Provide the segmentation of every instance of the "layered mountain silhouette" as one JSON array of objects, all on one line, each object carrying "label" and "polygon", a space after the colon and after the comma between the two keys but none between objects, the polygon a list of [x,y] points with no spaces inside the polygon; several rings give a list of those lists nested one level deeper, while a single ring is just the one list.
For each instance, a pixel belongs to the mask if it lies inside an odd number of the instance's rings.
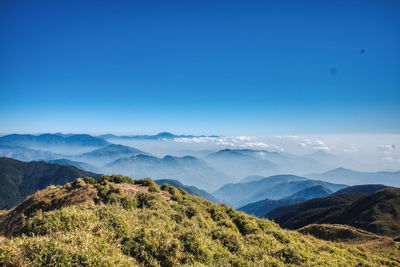
[{"label": "layered mountain silhouette", "polygon": [[106,164],[118,159],[129,156],[142,154],[147,155],[149,154],[147,153],[135,148],[116,144],[112,144],[110,145],[96,149],[92,151],[81,154],[73,157],[82,161],[90,163],[99,166]]},{"label": "layered mountain silhouette", "polygon": [[99,169],[96,167],[87,163],[77,161],[73,161],[68,159],[62,158],[53,160],[48,160],[45,162],[50,163],[51,163],[63,165],[70,165],[83,170],[95,172],[99,172]]},{"label": "layered mountain silhouette", "polygon": [[102,147],[111,144],[103,139],[99,138],[86,134],[74,134],[65,136],[57,134],[50,134],[32,135],[28,134],[24,135],[20,134],[13,134],[0,137],[0,144],[2,145],[17,146],[29,148],[33,147],[52,146],[62,146],[60,145],[74,146]]},{"label": "layered mountain silhouette", "polygon": [[[287,197],[288,198],[301,198],[308,199],[324,197],[332,194],[334,192],[333,191],[327,188],[322,185],[317,185],[315,186],[309,187],[299,191]],[[342,190],[346,189],[344,188],[345,189],[340,189]]]},{"label": "layered mountain silhouette", "polygon": [[160,158],[148,155],[143,155],[141,154],[119,159],[106,165],[104,169],[107,173],[122,173],[122,174],[137,178],[150,177],[156,177],[159,179],[175,179],[185,184],[189,184],[211,192],[232,179],[223,173],[211,167],[203,160],[190,156],[179,157],[167,156]]},{"label": "layered mountain silhouette", "polygon": [[110,134],[106,134],[98,136],[99,138],[108,139],[137,139],[150,140],[165,139],[184,138],[206,137],[217,137],[215,138],[219,137],[214,135],[210,136],[200,135],[201,136],[189,135],[177,135],[167,132],[162,132],[155,135],[132,135],[126,136],[128,135],[122,136]]},{"label": "layered mountain silhouette", "polygon": [[334,192],[347,186],[346,185],[329,183],[323,181],[313,180],[303,177],[291,175],[277,175],[275,176],[267,177],[263,179],[246,183],[226,184],[212,194],[225,203],[236,207],[240,207],[252,202],[260,201],[265,199],[276,200],[288,197],[302,190],[320,185],[333,192]]},{"label": "layered mountain silhouette", "polygon": [[266,199],[248,204],[238,209],[239,210],[259,217],[263,217],[271,210],[277,208],[281,206],[300,203],[305,201],[309,199],[316,198],[324,197],[330,195],[332,191],[325,187],[321,185],[317,185],[315,186],[309,187],[299,191],[289,196],[282,199],[276,200]]},{"label": "layered mountain silhouette", "polygon": [[56,153],[35,149],[31,149],[17,146],[7,145],[0,145],[0,156],[3,157],[13,158],[21,161],[46,160],[55,159],[63,157],[63,155]]},{"label": "layered mountain silhouette", "polygon": [[[339,159],[325,152],[315,153],[303,156],[292,155],[287,153],[276,152],[272,152],[264,150],[240,149],[224,149],[210,154],[204,158],[210,165],[221,170],[239,182],[244,177],[251,176],[243,182],[250,181],[258,176],[270,176],[275,174],[288,173],[292,173],[296,174],[309,172],[310,170],[317,171],[323,171],[333,167],[340,166],[336,163]],[[326,158],[335,158],[336,160],[332,162],[327,161]]]}]

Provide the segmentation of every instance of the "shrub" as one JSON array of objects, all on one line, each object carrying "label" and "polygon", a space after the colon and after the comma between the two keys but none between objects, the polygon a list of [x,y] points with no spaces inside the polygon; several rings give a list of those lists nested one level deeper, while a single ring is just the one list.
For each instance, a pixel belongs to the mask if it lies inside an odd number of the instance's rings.
[{"label": "shrub", "polygon": [[140,185],[149,187],[149,192],[159,192],[160,190],[159,186],[150,178],[145,178],[143,179],[135,180],[134,183]]},{"label": "shrub", "polygon": [[189,206],[185,211],[185,213],[189,219],[196,215],[197,214],[197,210],[191,206]]},{"label": "shrub", "polygon": [[170,193],[171,194],[173,194],[174,190],[176,190],[176,188],[168,184],[163,184],[163,186],[162,184],[160,188],[162,191],[166,191]]},{"label": "shrub", "polygon": [[180,237],[180,239],[183,243],[184,251],[192,255],[194,257],[189,257],[188,259],[192,262],[196,261],[205,262],[208,260],[208,255],[201,245],[201,243],[195,235],[195,234],[191,232],[187,232]]},{"label": "shrub", "polygon": [[248,217],[243,216],[239,216],[233,220],[241,234],[244,235],[252,234],[257,232],[260,230],[257,224],[253,220]]},{"label": "shrub", "polygon": [[159,197],[155,196],[155,195],[144,192],[140,192],[136,194],[136,196],[137,204],[138,208],[149,208],[151,209],[156,207],[157,206],[157,202],[160,201]]},{"label": "shrub", "polygon": [[168,237],[164,235],[157,236],[153,236],[145,231],[144,229],[140,229],[140,230],[126,237],[121,241],[122,249],[123,253],[130,256],[135,258],[138,262],[143,264],[145,266],[175,266],[179,264],[178,257],[177,258],[178,253],[179,245],[175,239],[165,242]]},{"label": "shrub", "polygon": [[213,231],[212,232],[212,238],[214,239],[218,239],[222,244],[225,247],[230,251],[233,253],[235,253],[239,251],[240,249],[240,244],[241,242],[238,236],[234,234],[234,232],[223,231],[222,229],[217,229]]},{"label": "shrub", "polygon": [[122,183],[134,184],[134,182],[130,177],[121,175],[104,175],[100,176],[99,180],[98,180],[100,184],[104,184],[104,182]]},{"label": "shrub", "polygon": [[90,184],[95,184],[96,182],[96,180],[94,178],[90,177],[84,177],[83,179],[85,183]]},{"label": "shrub", "polygon": [[76,180],[71,183],[73,184],[71,184],[73,188],[77,188],[84,187],[86,185],[85,181],[81,178],[77,178]]},{"label": "shrub", "polygon": [[300,255],[299,254],[297,250],[291,247],[286,246],[274,253],[274,256],[278,258],[284,262],[285,263],[290,264],[294,264],[299,265],[304,262],[305,259]]}]

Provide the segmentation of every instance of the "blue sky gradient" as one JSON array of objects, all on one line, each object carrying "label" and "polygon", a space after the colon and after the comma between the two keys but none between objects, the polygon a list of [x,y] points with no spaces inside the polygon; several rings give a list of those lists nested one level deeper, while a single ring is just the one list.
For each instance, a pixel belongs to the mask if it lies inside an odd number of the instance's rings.
[{"label": "blue sky gradient", "polygon": [[166,130],[181,133],[204,134],[275,134],[380,132],[400,130],[400,15],[400,1],[377,1],[0,1],[0,132],[91,132],[152,133]]}]

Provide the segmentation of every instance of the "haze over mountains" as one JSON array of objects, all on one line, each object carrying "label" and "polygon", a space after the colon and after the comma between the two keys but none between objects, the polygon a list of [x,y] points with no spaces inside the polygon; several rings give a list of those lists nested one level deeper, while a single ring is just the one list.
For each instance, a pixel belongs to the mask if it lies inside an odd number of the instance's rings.
[{"label": "haze over mountains", "polygon": [[306,194],[300,192],[305,189],[310,188],[314,188],[318,185],[322,186],[329,191],[334,192],[347,186],[343,184],[335,184],[317,180],[312,180],[305,177],[301,177],[292,175],[275,175],[277,176],[266,177],[260,180],[246,183],[226,184],[212,194],[226,203],[235,207],[240,207],[248,203],[266,199],[275,200],[286,198],[291,196],[297,193],[304,196]]},{"label": "haze over mountains", "polygon": [[320,179],[333,182],[345,183],[349,185],[366,184],[381,183],[398,187],[400,187],[400,171],[391,171],[369,172],[361,172],[347,169],[343,168],[337,168],[323,173],[317,174],[309,174],[306,176],[315,179]]},{"label": "haze over mountains", "polygon": [[[227,183],[255,180],[274,175],[289,174],[335,183],[352,185],[357,184],[376,183],[378,178],[380,183],[395,186],[400,185],[400,172],[379,172],[375,173],[359,172],[340,168],[341,164],[352,160],[331,154],[323,149],[321,142],[315,142],[320,150],[305,155],[293,154],[282,151],[273,145],[269,145],[272,150],[260,149],[238,148],[245,146],[255,146],[253,138],[237,137],[180,135],[165,132],[155,135],[109,135],[93,136],[85,134],[52,134],[30,135],[13,134],[0,137],[0,155],[24,161],[41,160],[63,164],[69,164],[85,170],[103,173],[119,173],[138,177],[153,176],[157,179],[177,179],[185,184],[197,186],[212,192]],[[146,150],[154,151],[158,148],[177,153],[160,156],[154,155]],[[138,147],[124,145],[119,142],[138,145]],[[301,140],[305,143],[315,144],[310,141]],[[255,143],[260,146],[266,143]],[[304,173],[313,173],[308,175]]]},{"label": "haze over mountains", "polygon": [[[219,200],[236,207],[263,200],[279,200],[285,198],[296,199],[309,199],[313,197],[320,197],[342,188],[346,185],[381,183],[387,185],[400,186],[400,172],[359,172],[348,169],[341,168],[341,164],[352,160],[328,153],[322,146],[322,142],[316,142],[318,150],[308,154],[291,154],[271,145],[268,146],[273,150],[244,148],[243,146],[254,146],[255,138],[239,137],[180,135],[164,132],[154,135],[107,135],[93,136],[86,134],[52,134],[30,135],[13,134],[0,137],[0,155],[24,161],[34,161],[43,160],[47,162],[73,166],[88,171],[107,174],[118,173],[136,178],[151,177],[155,179],[173,179],[189,186],[194,186],[212,193]],[[147,149],[154,151],[157,147],[178,153],[161,156],[150,153]],[[134,144],[139,147],[124,145],[120,143]],[[303,141],[303,143],[313,145],[312,141]],[[256,142],[257,146],[266,145]],[[261,180],[266,180],[260,183],[253,183]],[[216,145],[210,146],[213,141]]]}]

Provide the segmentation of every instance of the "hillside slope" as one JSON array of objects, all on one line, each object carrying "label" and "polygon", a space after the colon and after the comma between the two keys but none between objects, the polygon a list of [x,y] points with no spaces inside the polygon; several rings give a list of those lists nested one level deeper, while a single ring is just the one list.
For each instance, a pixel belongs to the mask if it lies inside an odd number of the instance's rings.
[{"label": "hillside slope", "polygon": [[72,181],[78,177],[90,176],[94,177],[98,177],[99,175],[90,172],[84,171],[72,166],[53,164],[42,162],[25,162],[3,157],[0,161],[0,209],[10,208],[24,200],[26,196],[32,194],[38,190],[42,189],[49,185],[57,185],[66,183]]},{"label": "hillside slope", "polygon": [[[335,198],[339,198],[346,195],[340,195],[319,199],[314,199],[297,205],[288,212],[281,215],[274,220],[284,228],[293,229],[297,229],[310,224],[320,224],[324,223],[335,224],[344,224],[356,227],[373,233],[395,237],[400,237],[400,189],[390,187],[378,191],[370,195],[365,196],[346,204],[336,204],[332,203],[323,207],[320,203],[327,202]],[[270,217],[271,213],[266,215]]]},{"label": "hillside slope", "polygon": [[300,203],[306,201],[306,199],[304,198],[283,198],[285,199],[275,200],[266,199],[256,202],[250,203],[236,210],[246,212],[247,214],[254,215],[258,217],[263,217],[270,211],[278,207],[287,205]]},{"label": "hillside slope", "polygon": [[358,265],[373,266],[400,266],[400,258],[397,251],[390,249],[384,254],[379,255],[344,244],[338,244],[321,240],[295,232],[283,230],[273,222],[252,217],[238,212],[224,205],[217,205],[198,197],[190,196],[186,192],[167,185],[159,187],[150,179],[133,181],[121,176],[102,176],[97,184],[93,179],[77,180],[64,186],[51,186],[33,195],[16,208],[0,215],[0,231],[8,237],[0,237],[0,265],[13,266],[137,266],[175,266],[179,265],[206,266],[350,266]]}]

